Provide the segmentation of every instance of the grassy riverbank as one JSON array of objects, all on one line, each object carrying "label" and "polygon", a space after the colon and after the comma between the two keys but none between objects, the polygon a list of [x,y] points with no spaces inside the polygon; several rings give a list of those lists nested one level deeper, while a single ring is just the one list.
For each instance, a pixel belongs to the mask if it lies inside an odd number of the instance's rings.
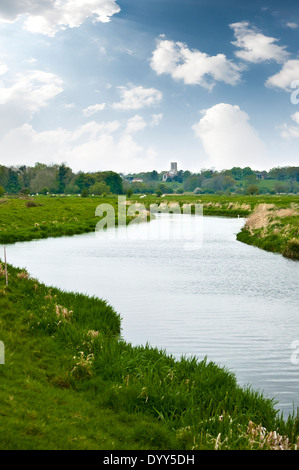
[{"label": "grassy riverbank", "polygon": [[149,346],[134,347],[118,339],[121,326],[120,316],[105,301],[48,287],[30,278],[27,272],[8,266],[9,284],[5,286],[4,267],[2,263],[0,270],[0,338],[5,344],[5,364],[0,366],[1,387],[0,394],[0,449],[150,449],[171,450],[180,449],[229,449],[294,448],[299,432],[298,419],[283,420],[274,409],[273,402],[252,390],[238,387],[234,375],[213,363],[183,358],[179,361]]},{"label": "grassy riverbank", "polygon": [[[0,243],[12,243],[20,241],[85,233],[94,231],[99,218],[95,214],[97,206],[103,204],[109,204],[114,208],[116,226],[118,222],[118,196],[80,198],[75,196],[65,197],[36,196],[34,197],[13,197],[0,199]],[[136,195],[127,200],[127,204],[134,203],[142,204],[149,211],[152,204],[177,203],[182,208],[184,204],[202,204],[204,215],[232,217],[248,217],[259,204],[272,204],[278,209],[284,209],[299,205],[299,197],[295,195],[288,196],[284,195],[243,196],[237,195],[204,195],[196,196],[192,194],[183,195],[169,195],[159,198],[154,195],[149,195],[142,199]],[[127,217],[127,222],[131,221],[133,216]]]},{"label": "grassy riverbank", "polygon": [[[29,198],[4,198],[0,199],[0,243],[4,244],[50,237],[69,236],[75,234],[87,233],[95,230],[95,226],[99,219],[95,217],[95,212],[97,205],[104,202],[110,204],[116,208],[117,197],[104,198],[86,198],[72,197],[68,198],[64,197],[54,197],[40,196]],[[117,222],[117,209],[116,211],[116,224]]]},{"label": "grassy riverbank", "polygon": [[286,208],[279,208],[273,204],[259,204],[248,218],[244,227],[241,232],[237,235],[237,239],[243,242],[263,249],[271,252],[280,253],[284,256],[291,259],[299,260],[299,204],[292,203]]}]

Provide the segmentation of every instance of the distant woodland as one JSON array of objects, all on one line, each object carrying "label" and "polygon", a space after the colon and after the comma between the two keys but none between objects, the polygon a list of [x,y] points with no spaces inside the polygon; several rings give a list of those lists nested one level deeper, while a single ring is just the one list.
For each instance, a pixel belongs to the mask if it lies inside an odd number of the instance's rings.
[{"label": "distant woodland", "polygon": [[158,191],[163,193],[172,194],[192,193],[197,194],[231,193],[242,194],[266,194],[299,193],[299,167],[279,167],[266,171],[255,171],[248,167],[243,168],[235,167],[229,170],[216,171],[211,169],[203,169],[197,173],[193,173],[187,170],[181,170],[165,179],[166,172],[159,173],[155,170],[148,172],[127,174],[117,173],[112,171],[82,172],[75,173],[66,164],[56,165],[48,165],[37,162],[33,167],[23,166],[12,167],[0,166],[0,196],[7,194],[79,194],[87,195],[92,194],[96,195],[111,194],[136,194],[140,193],[153,194]]}]

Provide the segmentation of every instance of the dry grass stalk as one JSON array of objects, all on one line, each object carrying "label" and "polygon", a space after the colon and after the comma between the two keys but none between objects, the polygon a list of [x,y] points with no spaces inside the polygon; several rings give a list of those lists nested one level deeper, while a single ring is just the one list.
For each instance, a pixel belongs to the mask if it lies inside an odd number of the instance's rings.
[{"label": "dry grass stalk", "polygon": [[73,313],[73,311],[66,308],[60,305],[55,304],[55,310],[58,317],[62,317],[67,320],[70,319]]},{"label": "dry grass stalk", "polygon": [[78,361],[73,368],[71,372],[74,376],[78,378],[82,377],[91,376],[92,374],[92,364],[94,359],[94,355],[92,354],[85,356],[84,352],[80,351],[78,357],[75,356],[74,359]]},{"label": "dry grass stalk", "polygon": [[94,338],[98,337],[99,333],[99,331],[91,330],[89,330],[87,334],[89,336],[93,339]]},{"label": "dry grass stalk", "polygon": [[0,262],[0,277],[5,276],[5,268]]},{"label": "dry grass stalk", "polygon": [[294,209],[290,208],[285,208],[287,209],[280,209],[276,211],[275,212],[275,217],[285,218],[286,217],[293,217],[299,215],[299,212]]},{"label": "dry grass stalk", "polygon": [[254,211],[247,219],[245,226],[250,232],[253,235],[253,231],[259,229],[266,228],[269,222],[270,212],[270,210],[275,208],[276,207],[272,204],[259,204],[255,209]]},{"label": "dry grass stalk", "polygon": [[[276,431],[272,431],[268,432],[265,428],[260,425],[257,425],[250,421],[247,428],[247,435],[249,438],[249,443],[253,446],[257,444],[260,449],[266,448],[272,450],[291,450],[291,445],[288,437],[279,435]],[[297,442],[296,449],[299,443]]]},{"label": "dry grass stalk", "polygon": [[29,279],[29,274],[24,270],[22,271],[21,272],[17,274],[17,277],[20,279]]}]

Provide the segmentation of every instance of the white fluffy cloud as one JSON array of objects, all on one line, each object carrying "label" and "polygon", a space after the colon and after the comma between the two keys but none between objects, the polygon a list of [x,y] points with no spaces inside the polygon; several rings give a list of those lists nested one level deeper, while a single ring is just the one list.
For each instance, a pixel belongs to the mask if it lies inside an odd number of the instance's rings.
[{"label": "white fluffy cloud", "polygon": [[299,112],[295,112],[291,117],[293,121],[294,121],[296,125],[289,125],[285,123],[282,127],[281,130],[281,136],[286,139],[295,138],[299,138]]},{"label": "white fluffy cloud", "polygon": [[112,104],[112,108],[119,110],[135,110],[140,109],[145,107],[149,107],[158,105],[161,101],[163,96],[161,92],[154,88],[145,88],[141,86],[134,87],[133,85],[129,87],[119,87],[121,97],[121,101],[116,103]]},{"label": "white fluffy cloud", "polygon": [[147,125],[143,117],[139,115],[135,115],[135,116],[129,119],[128,118],[127,127],[127,131],[130,135],[131,134],[144,129]]},{"label": "white fluffy cloud", "polygon": [[251,165],[256,168],[263,168],[265,164],[266,152],[265,147],[254,128],[250,124],[248,114],[240,109],[240,107],[225,103],[220,103],[203,112],[203,116],[200,121],[193,126],[194,133],[200,139],[207,157],[207,165],[217,169],[230,168],[234,166],[247,166]]},{"label": "white fluffy cloud", "polygon": [[244,66],[241,66],[228,59],[224,54],[219,54],[211,56],[198,50],[190,50],[185,43],[171,41],[163,38],[158,41],[157,46],[153,53],[151,60],[151,67],[158,75],[165,74],[170,74],[176,80],[182,80],[186,84],[196,84],[211,90],[217,81],[221,81],[231,85],[235,85],[241,80],[241,71],[244,70]]},{"label": "white fluffy cloud", "polygon": [[2,132],[18,126],[30,120],[36,112],[48,105],[49,101],[54,98],[63,91],[63,81],[55,74],[38,70],[34,70],[23,73],[16,74],[13,78],[10,77],[0,83],[0,127]]},{"label": "white fluffy cloud", "polygon": [[280,88],[286,91],[291,91],[292,87],[292,83],[299,80],[299,60],[287,60],[280,71],[276,74],[268,78],[266,82],[266,86],[271,87],[275,87]]},{"label": "white fluffy cloud", "polygon": [[106,105],[105,103],[101,103],[93,105],[86,107],[88,108],[83,109],[83,114],[85,117],[89,117],[96,113],[105,109]]},{"label": "white fluffy cloud", "polygon": [[44,34],[49,36],[53,36],[60,30],[78,27],[88,18],[92,18],[96,22],[109,22],[111,17],[120,11],[120,7],[116,3],[117,0],[2,0],[0,4],[0,20],[13,22],[19,20],[22,16],[25,20],[24,24],[25,28],[31,32]]},{"label": "white fluffy cloud", "polygon": [[298,28],[298,24],[294,22],[289,22],[285,25],[289,28],[292,29],[296,29]]},{"label": "white fluffy cloud", "polygon": [[72,130],[59,128],[48,131],[37,131],[29,124],[25,124],[8,132],[0,141],[0,152],[5,158],[4,164],[15,165],[25,164],[34,165],[37,161],[48,164],[65,162],[75,171],[98,171],[102,170],[129,171],[141,171],[146,167],[149,171],[156,166],[156,152],[151,148],[145,148],[135,141],[132,134],[146,125],[141,119],[136,117],[126,122],[115,121],[100,123],[91,121]]},{"label": "white fluffy cloud", "polygon": [[265,61],[275,61],[282,64],[289,56],[289,53],[285,50],[285,46],[280,46],[276,44],[277,40],[276,38],[266,36],[254,28],[250,26],[248,22],[243,21],[229,25],[232,30],[233,28],[236,39],[232,44],[241,49],[235,52],[236,57],[249,62],[257,63]]}]

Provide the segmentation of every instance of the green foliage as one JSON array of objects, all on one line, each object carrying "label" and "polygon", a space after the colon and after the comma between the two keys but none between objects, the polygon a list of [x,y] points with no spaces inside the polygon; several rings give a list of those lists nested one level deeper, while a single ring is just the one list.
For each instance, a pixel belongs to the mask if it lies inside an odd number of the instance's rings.
[{"label": "green foliage", "polygon": [[81,193],[81,197],[85,198],[88,197],[89,193],[90,192],[86,189],[83,189]]},{"label": "green foliage", "polygon": [[260,191],[257,185],[251,184],[252,185],[248,185],[246,189],[246,194],[255,195],[259,194]]},{"label": "green foliage", "polygon": [[98,182],[91,186],[89,190],[91,194],[100,195],[102,195],[103,193],[107,193],[106,194],[110,192],[110,188],[106,183],[102,182]]},{"label": "green foliage", "polygon": [[0,334],[5,346],[5,366],[0,368],[1,390],[1,416],[0,448],[4,450],[17,449],[87,450],[106,449],[192,450],[203,449],[246,449],[261,448],[259,436],[254,440],[247,430],[250,422],[289,438],[289,446],[294,447],[299,431],[298,420],[293,417],[283,420],[274,409],[273,401],[250,389],[239,387],[233,374],[215,363],[184,357],[178,360],[149,345],[135,347],[119,339],[121,325],[119,315],[103,300],[60,290],[40,283],[21,270],[8,265],[9,287],[5,287],[4,277],[0,273]]}]

